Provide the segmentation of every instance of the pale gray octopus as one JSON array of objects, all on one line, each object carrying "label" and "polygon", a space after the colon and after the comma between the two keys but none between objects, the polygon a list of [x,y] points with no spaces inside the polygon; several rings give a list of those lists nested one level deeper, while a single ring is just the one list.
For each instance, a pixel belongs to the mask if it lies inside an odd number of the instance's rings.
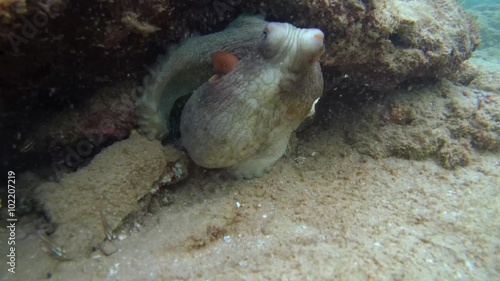
[{"label": "pale gray octopus", "polygon": [[[174,102],[179,97],[194,92],[184,107],[181,118],[181,142],[195,163],[205,168],[228,168],[237,177],[249,178],[257,177],[270,170],[275,163],[285,152],[290,136],[311,111],[312,106],[323,92],[323,79],[318,59],[324,53],[323,34],[319,29],[299,29],[288,23],[266,22],[259,17],[240,16],[224,31],[204,36],[191,38],[170,53],[168,58],[160,60],[154,72],[145,80],[142,97],[138,101],[137,108],[141,129],[149,138],[160,138],[168,134],[168,118]],[[225,60],[232,55],[235,59],[234,64],[214,76],[213,65],[217,69],[217,60]],[[220,52],[230,55],[214,56]]]}]

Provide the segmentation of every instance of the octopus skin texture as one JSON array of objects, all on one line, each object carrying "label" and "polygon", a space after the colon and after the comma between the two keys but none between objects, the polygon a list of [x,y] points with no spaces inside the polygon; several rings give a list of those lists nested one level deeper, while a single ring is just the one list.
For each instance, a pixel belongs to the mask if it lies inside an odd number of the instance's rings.
[{"label": "octopus skin texture", "polygon": [[315,100],[321,95],[323,88],[323,80],[318,60],[324,50],[323,43],[323,33],[317,29],[300,29],[286,23],[269,23],[244,54],[238,56],[238,61],[231,71],[205,83],[195,91],[186,104],[181,115],[181,133],[182,143],[195,163],[206,168],[228,168],[236,176],[242,178],[258,177],[269,171],[278,159],[284,154],[291,135],[308,115]]}]

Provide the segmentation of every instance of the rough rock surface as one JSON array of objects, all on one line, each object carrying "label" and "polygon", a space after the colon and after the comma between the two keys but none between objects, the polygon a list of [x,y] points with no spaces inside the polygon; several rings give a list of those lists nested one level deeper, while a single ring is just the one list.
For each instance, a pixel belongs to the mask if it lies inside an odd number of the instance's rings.
[{"label": "rough rock surface", "polygon": [[[132,136],[131,138],[114,144],[97,155],[89,165],[74,173],[66,174],[60,183],[47,182],[41,185],[36,189],[36,198],[41,204],[50,221],[58,226],[51,238],[56,244],[66,249],[68,257],[73,258],[85,256],[107,237],[100,215],[101,211],[113,230],[120,225],[123,219],[133,212],[140,211],[143,207],[138,200],[150,194],[158,182],[166,182],[165,174],[173,170],[184,154],[170,147],[165,148],[157,141],[150,141],[141,136]],[[180,174],[175,173],[169,179],[180,178]]]},{"label": "rough rock surface", "polygon": [[[347,74],[353,86],[366,85],[369,89],[384,90],[393,88],[403,81],[417,77],[443,77],[453,72],[465,60],[469,58],[479,43],[479,34],[476,26],[455,0],[445,1],[401,1],[397,0],[381,1],[366,1],[346,0],[336,1],[313,2],[299,14],[293,4],[287,5],[289,1],[278,1],[283,9],[271,6],[265,11],[276,18],[290,20],[298,26],[314,25],[326,33],[326,54],[323,58],[323,70],[339,76]],[[291,3],[304,3],[299,1]]]},{"label": "rough rock surface", "polygon": [[50,177],[57,176],[55,173],[74,170],[87,162],[104,147],[114,142],[124,139],[130,135],[131,130],[137,126],[137,119],[135,113],[135,104],[136,94],[133,81],[124,81],[98,90],[94,95],[83,104],[72,106],[55,115],[44,120],[34,130],[19,135],[19,141],[15,145],[15,154],[5,156],[10,161],[14,160],[24,167],[30,168],[34,158],[38,158],[38,167],[50,165],[52,171],[47,171],[46,176]]},{"label": "rough rock surface", "polygon": [[361,153],[378,159],[392,156],[400,158],[421,160],[433,158],[444,168],[451,169],[468,165],[470,161],[470,154],[473,148],[482,151],[500,151],[500,99],[496,93],[477,89],[473,89],[447,81],[443,81],[436,84],[421,83],[408,86],[360,105],[351,106],[327,99],[321,100],[319,121],[336,124],[338,134],[342,134],[346,143],[350,144]]},{"label": "rough rock surface", "polygon": [[[106,1],[60,4],[65,1],[32,1],[29,5],[20,0],[11,0],[0,6],[1,11],[10,19],[0,41],[6,63],[0,69],[2,80],[12,86],[21,84],[26,77],[42,71],[46,72],[30,88],[53,86],[54,79],[63,76],[74,81],[84,81],[105,80],[115,76],[129,74],[156,55],[166,42],[176,41],[194,30],[209,32],[221,22],[226,23],[240,12],[260,12],[270,19],[290,22],[298,26],[314,26],[322,29],[328,37],[327,55],[324,59],[325,65],[350,76],[358,84],[367,84],[372,88],[385,89],[390,88],[411,77],[442,75],[454,70],[459,63],[469,57],[479,42],[476,26],[455,0],[427,1],[423,0],[413,1],[392,0],[380,1],[343,0],[339,1],[278,1],[267,3],[260,1],[166,1],[159,0],[137,3],[130,1]],[[23,63],[29,63],[31,67],[23,73],[12,72],[12,68],[21,69]],[[15,16],[8,12],[16,7]],[[149,58],[142,54],[157,45],[149,50]],[[34,34],[28,33],[31,25]],[[125,68],[116,71],[117,65]]]},{"label": "rough rock surface", "polygon": [[22,145],[25,136],[53,113],[77,103],[82,104],[90,98],[93,89],[128,79],[134,79],[139,83],[146,74],[146,67],[153,64],[158,54],[165,52],[167,45],[198,31],[204,34],[219,30],[242,12],[263,13],[268,20],[289,22],[300,27],[318,27],[325,32],[326,53],[322,58],[326,86],[333,88],[342,80],[351,88],[366,87],[373,90],[388,90],[408,79],[419,77],[443,77],[456,70],[462,61],[468,58],[479,42],[479,35],[475,25],[455,0],[425,1],[384,0],[294,1],[282,0],[273,2],[232,0],[180,1],[157,0],[144,2],[130,1],[49,1],[1,0],[0,5],[0,84],[2,88],[0,96],[0,127],[5,135],[0,146],[4,154],[13,154],[12,143]]}]

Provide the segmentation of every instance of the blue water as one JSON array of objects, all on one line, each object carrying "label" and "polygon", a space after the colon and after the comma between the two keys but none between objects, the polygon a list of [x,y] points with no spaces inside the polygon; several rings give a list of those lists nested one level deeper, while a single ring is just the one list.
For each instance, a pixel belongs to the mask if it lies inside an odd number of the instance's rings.
[{"label": "blue water", "polygon": [[465,8],[470,8],[477,5],[498,5],[500,4],[500,0],[460,0],[459,2],[463,4]]},{"label": "blue water", "polygon": [[[481,35],[481,44],[479,50],[480,52],[484,51],[488,52],[487,56],[497,58],[495,59],[500,59],[500,0],[461,0],[460,2],[463,4],[467,11],[472,14],[479,26]],[[475,56],[480,55],[476,51]]]}]

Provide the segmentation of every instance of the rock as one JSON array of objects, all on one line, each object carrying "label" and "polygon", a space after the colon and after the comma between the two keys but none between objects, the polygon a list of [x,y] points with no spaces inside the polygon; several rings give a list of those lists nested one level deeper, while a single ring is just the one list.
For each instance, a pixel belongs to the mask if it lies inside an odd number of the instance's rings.
[{"label": "rock", "polygon": [[468,149],[456,141],[451,142],[446,142],[442,145],[437,154],[438,160],[442,167],[449,169],[455,169],[456,167],[469,165],[470,161],[470,153]]},{"label": "rock", "polygon": [[159,141],[150,141],[140,136],[132,136],[131,138],[114,144],[104,150],[94,158],[90,164],[74,173],[64,175],[59,183],[45,183],[36,188],[36,198],[41,204],[48,218],[58,226],[55,233],[50,236],[56,244],[62,246],[73,259],[87,254],[107,237],[101,218],[101,213],[105,214],[105,218],[111,229],[115,229],[127,215],[140,209],[138,201],[151,192],[154,184],[167,170],[172,168],[185,154],[171,149],[164,149]]},{"label": "rock", "polygon": [[[158,0],[140,4],[109,1],[88,4],[59,1],[50,1],[50,6],[42,1],[25,2],[21,0],[14,16],[3,7],[9,19],[3,27],[10,32],[1,39],[2,49],[7,55],[0,69],[1,79],[14,89],[16,85],[24,85],[26,77],[32,77],[50,64],[55,71],[51,71],[27,88],[36,89],[52,87],[63,88],[72,87],[65,82],[109,81],[113,77],[125,77],[131,74],[140,73],[144,63],[153,62],[156,55],[161,52],[165,43],[175,41],[196,30],[208,33],[235,18],[240,11],[262,13],[272,20],[285,21],[301,27],[317,27],[325,31],[327,42],[327,54],[323,59],[324,67],[339,75],[348,75],[353,84],[364,85],[374,89],[389,89],[409,78],[443,76],[453,72],[461,62],[468,58],[479,43],[479,35],[476,25],[455,0],[433,1],[429,0],[403,1],[348,0],[332,1],[295,1],[283,0],[266,3],[258,0],[246,1],[166,1]],[[24,32],[32,24],[36,31],[29,35]],[[25,39],[16,44],[11,43],[15,36]],[[22,76],[15,69],[25,69]],[[36,15],[44,19],[37,24]]]},{"label": "rock", "polygon": [[[424,0],[412,1],[367,1],[345,0],[343,1],[324,1],[320,4],[310,5],[309,14],[289,12],[290,15],[297,14],[292,23],[299,25],[313,25],[323,30],[326,35],[327,46],[326,55],[323,59],[323,71],[335,73],[348,77],[349,83],[354,86],[363,85],[372,90],[388,90],[409,79],[420,77],[445,77],[456,71],[460,64],[470,57],[479,44],[479,32],[477,26],[455,0],[437,2]],[[312,20],[311,15],[321,15]]]},{"label": "rock", "polygon": [[104,241],[100,246],[100,249],[102,253],[106,256],[110,256],[119,251],[119,249],[118,245],[112,242],[108,241]]},{"label": "rock", "polygon": [[[289,22],[300,27],[318,27],[325,33],[326,52],[321,61],[327,90],[342,82],[347,90],[361,87],[384,92],[411,78],[430,77],[444,77],[457,70],[461,63],[469,57],[479,43],[479,34],[476,26],[455,0],[432,1],[428,0],[405,1],[401,0],[381,0],[297,1],[281,0],[270,2],[252,0],[248,1],[210,0],[201,1],[187,0],[135,2],[101,1],[76,2],[59,0],[51,1],[36,1],[13,0],[0,2],[0,14],[2,33],[0,40],[0,82],[2,89],[0,96],[1,128],[4,135],[0,147],[10,154],[19,153],[18,148],[23,148],[28,134],[40,128],[40,121],[59,119],[64,115],[53,117],[60,111],[69,107],[87,106],[95,89],[129,79],[135,80],[138,85],[147,72],[145,66],[152,66],[158,55],[165,52],[166,46],[198,31],[204,34],[222,29],[241,12],[265,14],[267,20]],[[84,133],[73,130],[79,125],[60,124],[65,129],[63,139],[76,140]],[[21,160],[7,157],[4,164],[12,166]],[[80,120],[89,120],[89,116],[82,116]]]},{"label": "rock", "polygon": [[[41,173],[52,179],[56,172],[73,171],[90,161],[102,148],[120,140],[127,138],[132,130],[137,127],[137,120],[134,106],[136,94],[132,81],[123,81],[108,87],[102,87],[83,104],[76,105],[71,104],[69,108],[44,120],[34,128],[24,133],[18,133],[18,139],[14,146],[14,153],[5,156],[5,160],[16,162],[26,168],[34,168],[41,164],[50,167]],[[46,111],[52,111],[48,107]],[[34,158],[39,160],[33,162]]]},{"label": "rock", "polygon": [[[459,166],[467,166],[470,162],[470,152],[473,148],[479,150],[497,152],[500,148],[500,109],[497,105],[500,101],[497,95],[493,93],[469,88],[446,81],[436,84],[432,83],[415,86],[410,90],[406,89],[399,89],[388,93],[374,102],[359,105],[355,108],[349,108],[344,105],[325,104],[332,100],[332,97],[326,97],[321,103],[318,109],[319,119],[331,123],[336,124],[334,132],[339,135],[343,134],[345,142],[352,145],[357,151],[375,158],[396,157],[406,159],[423,160],[431,158],[435,158],[440,165],[448,169],[453,169]],[[335,111],[335,115],[330,114]]]}]

